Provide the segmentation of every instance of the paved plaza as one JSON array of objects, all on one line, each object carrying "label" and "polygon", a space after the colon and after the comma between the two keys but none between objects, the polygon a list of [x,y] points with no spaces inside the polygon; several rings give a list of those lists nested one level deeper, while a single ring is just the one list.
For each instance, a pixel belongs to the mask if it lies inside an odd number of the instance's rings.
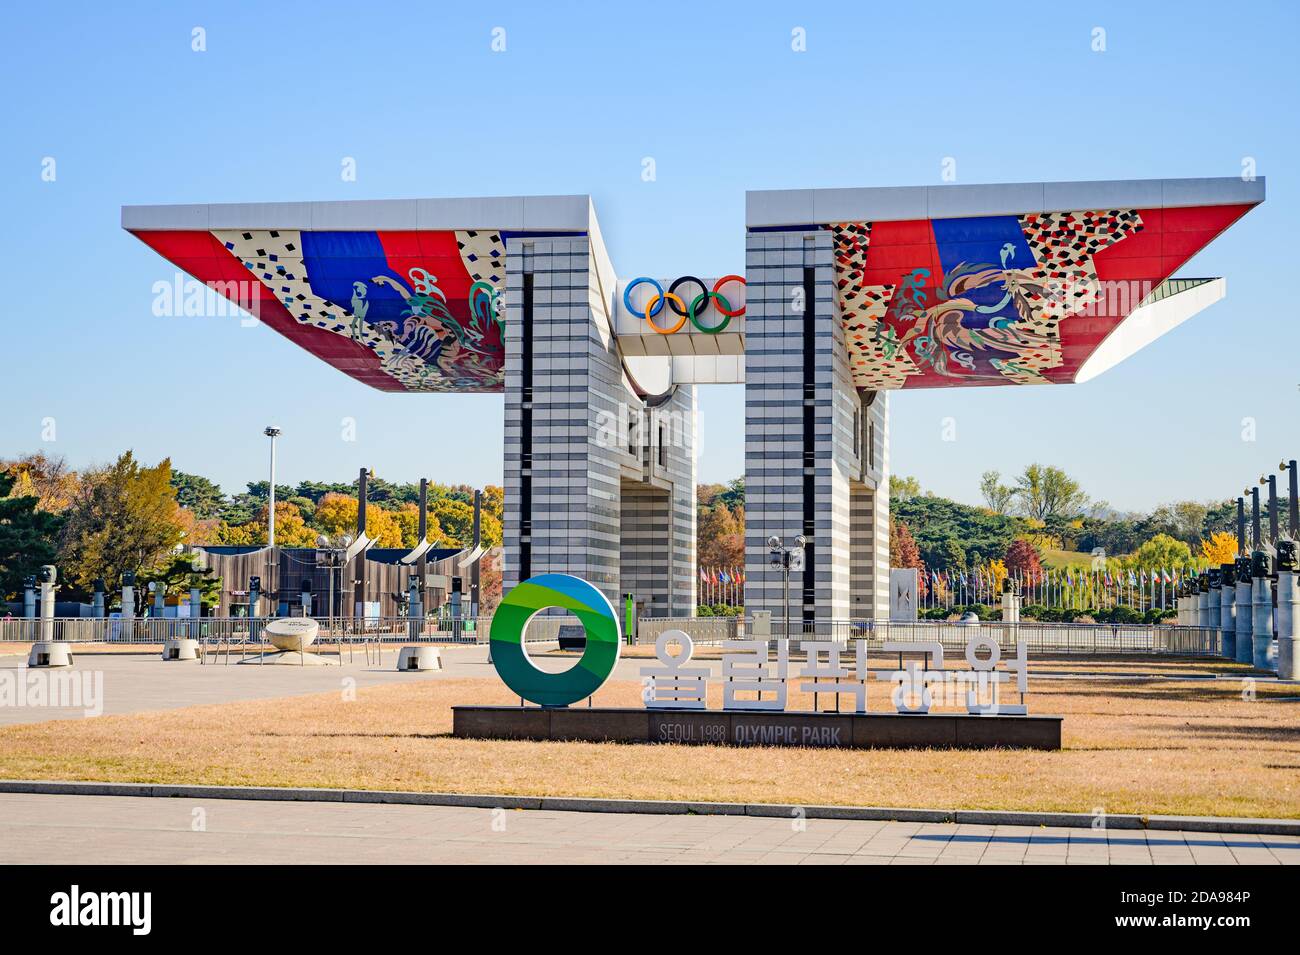
[{"label": "paved plaza", "polygon": [[0,863],[76,863],[85,861],[86,846],[93,845],[96,862],[106,864],[625,863],[632,864],[1090,864],[1294,864],[1300,862],[1300,836],[1217,835],[1208,833],[939,824],[812,819],[501,810],[428,806],[8,794],[0,795]]},{"label": "paved plaza", "polygon": [[[97,670],[103,674],[103,715],[112,715],[251,700],[269,699],[338,691],[343,679],[353,679],[357,689],[425,680],[480,678],[495,682],[499,679],[488,657],[486,645],[441,646],[442,671],[404,672],[396,670],[398,647],[392,644],[383,651],[382,663],[368,662],[362,649],[344,653],[342,666],[308,667],[237,664],[239,653],[232,654],[228,666],[225,655],[209,656],[207,665],[195,661],[165,662],[157,652],[143,649],[138,653],[108,652],[77,652],[73,669],[34,671],[50,674]],[[0,726],[85,717],[82,707],[28,706],[0,706]],[[641,668],[652,662],[651,658],[623,657],[610,675],[615,680],[639,680]],[[1198,669],[1194,660],[1176,674],[1154,672],[1142,675],[1154,679],[1216,679],[1214,672]],[[545,656],[539,651],[533,656],[540,668],[550,671],[566,670],[576,664],[577,656]],[[0,676],[7,670],[20,677],[27,672],[25,655],[0,655]],[[697,659],[692,665],[708,669],[710,680],[720,680],[722,669],[719,659]],[[1078,679],[1080,674],[1048,671],[1035,671],[1034,679]],[[1093,673],[1088,678],[1135,679],[1135,674],[1119,676]],[[335,648],[327,642],[320,650],[334,660]]]},{"label": "paved plaza", "polygon": [[[338,691],[343,679],[353,679],[357,689],[425,680],[479,678],[498,682],[497,672],[488,660],[487,645],[459,645],[439,647],[444,667],[439,671],[408,672],[396,670],[398,645],[385,646],[380,663],[372,656],[369,663],[361,648],[344,652],[342,666],[312,667],[277,665],[239,664],[240,654],[209,656],[206,665],[197,661],[163,662],[159,651],[142,648],[140,653],[77,651],[72,669],[30,671],[54,675],[93,670],[103,673],[103,715],[112,715],[251,700],[269,699]],[[0,726],[85,717],[82,707],[28,706],[0,706]],[[611,675],[617,679],[635,680],[648,659],[624,658]],[[575,665],[577,656],[543,656],[538,653],[537,666],[548,671],[563,671]],[[25,655],[0,655],[0,674],[7,670],[22,678],[27,672]],[[328,642],[318,648],[322,654],[336,660],[336,648]],[[721,670],[721,664],[716,660],[704,662],[716,679]]]}]

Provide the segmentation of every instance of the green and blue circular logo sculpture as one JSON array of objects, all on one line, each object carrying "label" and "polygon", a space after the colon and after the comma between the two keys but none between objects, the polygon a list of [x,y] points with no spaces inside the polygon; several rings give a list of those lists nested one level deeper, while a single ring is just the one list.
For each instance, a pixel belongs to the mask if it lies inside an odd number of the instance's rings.
[{"label": "green and blue circular logo sculpture", "polygon": [[[494,664],[503,681],[520,697],[545,707],[564,707],[590,696],[606,681],[619,657],[621,641],[619,622],[611,604],[601,591],[579,577],[563,574],[542,574],[520,583],[506,595],[493,616],[490,632],[490,647]],[[540,611],[552,607],[571,612],[583,625],[586,636],[585,650],[576,665],[564,672],[552,673],[541,670],[528,658],[523,639],[528,622]]]}]

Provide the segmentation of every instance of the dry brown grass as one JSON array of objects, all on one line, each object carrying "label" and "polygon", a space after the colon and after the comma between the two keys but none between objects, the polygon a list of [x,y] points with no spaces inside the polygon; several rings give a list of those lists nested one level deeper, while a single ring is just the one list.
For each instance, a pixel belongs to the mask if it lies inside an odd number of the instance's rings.
[{"label": "dry brown grass", "polygon": [[[330,694],[10,727],[0,731],[0,775],[11,778],[295,786],[693,800],[1040,810],[1281,817],[1300,817],[1300,736],[1294,703],[1266,702],[1268,696],[1294,695],[1294,688],[1260,685],[1258,701],[1244,701],[1236,681],[1175,681],[1040,680],[1033,684],[1032,711],[1064,715],[1064,751],[857,751],[461,740],[450,737],[452,704],[517,702],[495,679],[429,681],[362,690],[352,703]],[[596,695],[596,705],[638,705],[639,686],[631,681],[612,681]],[[885,710],[887,685],[871,682],[870,708]],[[792,693],[791,708],[811,709],[811,698]]]}]

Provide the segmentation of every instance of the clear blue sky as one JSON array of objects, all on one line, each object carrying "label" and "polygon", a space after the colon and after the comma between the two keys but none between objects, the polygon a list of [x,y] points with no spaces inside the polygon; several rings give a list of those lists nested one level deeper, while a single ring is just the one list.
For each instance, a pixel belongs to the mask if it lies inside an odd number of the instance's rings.
[{"label": "clear blue sky", "polygon": [[[1086,386],[925,391],[894,395],[892,465],[936,492],[974,502],[982,470],[1016,471],[1033,460],[1063,466],[1116,508],[1146,508],[1168,499],[1227,497],[1284,455],[1300,455],[1300,316],[1285,287],[1296,281],[1289,240],[1297,220],[1296,5],[1286,4],[1007,3],[998,5],[749,3],[600,6],[587,5],[374,3],[24,4],[7,10],[0,65],[6,309],[0,456],[45,448],[79,466],[109,460],[123,448],[213,477],[231,491],[265,476],[264,424],[281,425],[280,481],[349,479],[364,464],[388,480],[501,481],[501,396],[382,395],[350,380],[268,330],[220,318],[155,318],[152,285],[175,270],[118,226],[121,204],[591,192],[617,269],[623,274],[720,274],[742,270],[744,189],[939,183],[942,158],[956,158],[958,182],[1239,175],[1245,156],[1270,180],[1268,200],[1181,272],[1228,276],[1230,298]],[[743,473],[741,387],[701,388],[701,480],[723,480]],[[357,442],[340,440],[341,418],[357,419]],[[355,156],[358,181],[341,182],[340,162]],[[641,160],[655,157],[658,181],[642,182]],[[952,416],[959,440],[941,441],[941,419]],[[190,49],[193,27],[206,29],[206,53]],[[1241,440],[1242,417],[1256,419],[1257,440]],[[791,51],[793,28],[805,28],[807,52]],[[41,181],[43,157],[56,159],[56,181]],[[492,28],[505,28],[506,51],[492,52]],[[1106,51],[1092,51],[1094,27],[1105,29]],[[45,418],[54,418],[56,440],[41,440]]]}]

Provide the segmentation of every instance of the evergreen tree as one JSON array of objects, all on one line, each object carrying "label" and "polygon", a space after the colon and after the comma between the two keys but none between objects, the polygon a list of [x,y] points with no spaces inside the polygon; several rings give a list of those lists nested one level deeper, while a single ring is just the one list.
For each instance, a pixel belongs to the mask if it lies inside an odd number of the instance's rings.
[{"label": "evergreen tree", "polygon": [[36,495],[9,497],[18,480],[12,475],[0,472],[0,596],[7,599],[21,595],[24,578],[36,573],[42,565],[55,563],[57,537],[63,518],[38,508],[39,499]]}]

